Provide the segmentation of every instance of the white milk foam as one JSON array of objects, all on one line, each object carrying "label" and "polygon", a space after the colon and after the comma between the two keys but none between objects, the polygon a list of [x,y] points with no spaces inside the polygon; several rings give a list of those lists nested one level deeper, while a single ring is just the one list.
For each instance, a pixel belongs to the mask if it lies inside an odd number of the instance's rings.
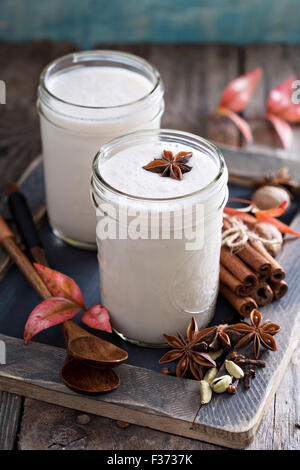
[{"label": "white milk foam", "polygon": [[70,103],[83,106],[98,107],[107,107],[118,106],[130,103],[140,99],[148,94],[152,90],[153,86],[148,79],[132,71],[124,69],[112,67],[80,67],[63,73],[59,73],[53,76],[48,80],[47,85],[49,91],[57,97]]},{"label": "white milk foam", "polygon": [[[117,154],[103,162],[99,161],[99,170],[104,180],[116,189],[126,194],[140,197],[164,199],[181,196],[192,193],[203,188],[213,181],[217,175],[218,169],[215,163],[208,156],[193,148],[173,143],[165,143],[157,142],[155,145],[151,144],[140,145],[122,150]],[[162,177],[161,174],[148,171],[143,168],[148,162],[161,157],[163,150],[170,150],[175,155],[180,151],[192,152],[192,156],[187,164],[192,167],[191,171],[183,174],[183,180],[177,180],[167,177]]]}]

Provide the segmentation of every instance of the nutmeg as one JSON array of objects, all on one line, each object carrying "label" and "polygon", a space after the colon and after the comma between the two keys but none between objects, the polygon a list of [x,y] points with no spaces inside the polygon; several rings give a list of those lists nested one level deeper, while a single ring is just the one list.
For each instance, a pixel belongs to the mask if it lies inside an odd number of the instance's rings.
[{"label": "nutmeg", "polygon": [[271,186],[262,186],[253,193],[252,199],[258,209],[263,210],[267,210],[275,208],[281,204],[285,201],[287,202],[286,209],[288,209],[290,205],[291,200],[289,192],[285,189],[281,187]]},{"label": "nutmeg", "polygon": [[255,230],[258,235],[264,239],[277,241],[277,243],[268,244],[264,244],[265,247],[268,252],[274,257],[278,254],[281,249],[283,240],[282,235],[278,229],[273,225],[269,223],[265,222],[260,222],[255,225]]}]

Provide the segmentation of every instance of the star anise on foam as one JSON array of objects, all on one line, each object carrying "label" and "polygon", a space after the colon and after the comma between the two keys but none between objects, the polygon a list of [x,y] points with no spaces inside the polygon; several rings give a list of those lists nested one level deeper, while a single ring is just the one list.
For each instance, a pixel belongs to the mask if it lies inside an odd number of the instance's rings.
[{"label": "star anise on foam", "polygon": [[161,173],[161,176],[166,177],[170,177],[178,180],[182,180],[182,174],[191,171],[192,167],[186,164],[192,156],[192,152],[186,152],[182,151],[173,156],[173,152],[165,150],[163,150],[161,158],[155,159],[143,167],[145,170],[157,173]]},{"label": "star anise on foam", "polygon": [[205,352],[208,348],[207,344],[200,339],[197,325],[193,317],[187,329],[187,339],[185,339],[181,333],[177,333],[177,336],[169,335],[165,334],[163,335],[168,344],[174,349],[165,353],[159,361],[160,364],[164,364],[170,362],[180,359],[176,369],[176,377],[184,377],[189,369],[197,380],[202,380],[203,376],[203,367],[215,367],[216,365],[215,361]]},{"label": "star anise on foam", "polygon": [[280,331],[280,326],[270,321],[265,322],[262,326],[262,314],[257,310],[255,309],[251,312],[250,317],[251,325],[244,323],[240,323],[230,326],[231,329],[240,333],[244,336],[236,343],[235,348],[239,349],[246,346],[252,342],[253,344],[254,357],[258,359],[260,354],[261,344],[266,348],[272,351],[277,351],[276,343],[273,336]]}]

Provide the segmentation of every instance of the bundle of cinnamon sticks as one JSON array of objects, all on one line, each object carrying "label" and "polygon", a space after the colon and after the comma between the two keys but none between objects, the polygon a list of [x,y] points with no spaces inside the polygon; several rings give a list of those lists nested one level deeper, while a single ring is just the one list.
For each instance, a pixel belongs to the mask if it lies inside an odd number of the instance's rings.
[{"label": "bundle of cinnamon sticks", "polygon": [[[222,246],[221,250],[220,265],[220,292],[242,316],[246,317],[250,315],[251,311],[259,306],[263,306],[284,296],[288,289],[288,284],[284,281],[285,275],[285,271],[273,257],[269,253],[261,241],[248,241],[233,252],[228,246]],[[231,227],[230,221],[224,218],[223,223],[223,231]]]}]

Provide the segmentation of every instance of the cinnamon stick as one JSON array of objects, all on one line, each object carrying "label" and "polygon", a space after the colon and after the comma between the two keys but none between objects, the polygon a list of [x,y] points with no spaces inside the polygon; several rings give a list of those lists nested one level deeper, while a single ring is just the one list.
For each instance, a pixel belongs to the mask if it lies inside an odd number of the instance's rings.
[{"label": "cinnamon stick", "polygon": [[270,263],[271,267],[270,279],[274,282],[278,282],[284,279],[285,277],[285,272],[284,270],[274,258],[270,255],[261,242],[257,241],[251,241],[250,243],[253,248],[258,252]]},{"label": "cinnamon stick", "polygon": [[253,294],[254,299],[259,306],[263,306],[268,304],[272,302],[274,295],[272,290],[270,286],[265,282],[260,282],[258,286],[255,288],[254,295]]},{"label": "cinnamon stick", "polygon": [[[271,270],[271,265],[269,261],[256,250],[247,242],[234,253],[247,264],[254,272],[258,274],[259,279],[266,279],[269,277]],[[231,223],[225,218],[223,221],[223,231],[231,228]]]},{"label": "cinnamon stick", "polygon": [[237,279],[241,281],[245,286],[255,288],[258,284],[258,279],[256,275],[250,269],[239,257],[232,253],[228,247],[222,245],[221,252],[221,262],[223,266],[234,275]]},{"label": "cinnamon stick", "polygon": [[221,282],[233,291],[237,296],[241,297],[245,297],[251,295],[254,291],[254,289],[252,285],[243,284],[239,279],[238,279],[224,266],[223,266],[221,262],[220,267],[220,282]]},{"label": "cinnamon stick", "polygon": [[288,285],[285,281],[281,280],[280,282],[269,281],[270,285],[271,290],[272,289],[274,296],[275,299],[278,300],[284,296],[287,293],[288,289]]},{"label": "cinnamon stick", "polygon": [[225,297],[238,312],[241,316],[245,317],[249,316],[253,309],[257,308],[257,305],[253,298],[249,297],[239,297],[226,286],[224,284],[220,283],[220,290],[221,294]]},{"label": "cinnamon stick", "polygon": [[266,279],[270,276],[271,270],[271,265],[269,261],[256,250],[247,242],[236,254],[249,266],[253,269],[255,273],[257,273],[260,279]]}]

